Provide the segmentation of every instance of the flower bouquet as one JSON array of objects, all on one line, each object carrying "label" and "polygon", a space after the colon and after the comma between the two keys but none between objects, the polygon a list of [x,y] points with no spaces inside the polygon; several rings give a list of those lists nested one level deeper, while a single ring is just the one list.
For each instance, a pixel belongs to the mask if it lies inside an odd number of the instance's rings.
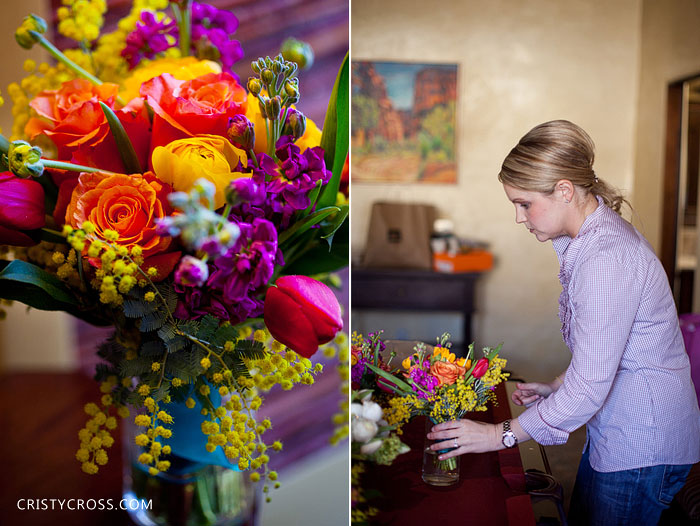
[{"label": "flower bouquet", "polygon": [[351,418],[352,456],[353,462],[351,474],[352,493],[351,497],[352,509],[351,520],[354,525],[366,524],[368,520],[375,515],[377,511],[374,507],[367,505],[368,499],[363,490],[360,479],[365,468],[365,463],[370,462],[382,465],[390,465],[397,456],[408,451],[409,447],[403,443],[394,431],[397,426],[389,426],[383,416],[383,410],[381,406],[372,400],[372,390],[368,389],[353,391],[351,397]]},{"label": "flower bouquet", "polygon": [[[494,387],[508,376],[502,371],[507,361],[499,357],[501,345],[495,348],[484,347],[482,357],[476,357],[473,342],[469,347],[466,357],[458,358],[450,350],[449,333],[444,333],[438,340],[432,352],[427,351],[425,344],[419,342],[414,348],[414,353],[403,360],[401,370],[390,372],[370,362],[365,365],[379,377],[386,388],[391,389],[395,395],[389,399],[384,415],[389,425],[401,426],[415,416],[424,415],[428,418],[427,425],[435,424],[460,419],[470,411],[486,411],[488,402],[495,400]],[[448,450],[435,452],[427,448],[428,459],[424,458],[424,480],[429,483],[444,484],[456,482],[457,457],[439,461],[437,455]],[[426,460],[431,464],[430,470],[434,475],[426,475]],[[443,477],[444,473],[452,476]]]},{"label": "flower bouquet", "polygon": [[[138,0],[115,32],[100,34],[105,1],[64,1],[57,14],[59,33],[78,42],[79,47],[61,52],[44,37],[48,24],[34,14],[26,17],[14,36],[21,47],[43,46],[57,62],[25,65],[30,75],[9,87],[15,117],[11,141],[0,134],[1,167],[0,182],[0,297],[39,309],[64,311],[93,324],[114,327],[114,334],[97,351],[103,362],[95,371],[102,395],[84,408],[88,418],[79,436],[76,458],[86,473],[95,474],[106,462],[119,416],[136,426],[134,478],[143,478],[148,491],[182,491],[184,477],[207,465],[250,471],[251,481],[276,481],[278,475],[267,467],[270,452],[282,449],[278,441],[268,445],[262,437],[272,422],[257,418],[262,393],[277,385],[286,390],[298,384],[312,384],[323,365],[309,360],[321,344],[332,341],[342,327],[341,308],[323,276],[348,264],[346,196],[338,192],[348,147],[348,68],[346,56],[336,79],[322,131],[296,107],[302,96],[296,72],[310,57],[302,43],[288,45],[284,55],[255,59],[245,88],[230,68],[242,55],[241,44],[231,38],[238,22],[232,13],[190,1]],[[194,508],[209,521],[222,507],[213,480],[194,480]]]}]

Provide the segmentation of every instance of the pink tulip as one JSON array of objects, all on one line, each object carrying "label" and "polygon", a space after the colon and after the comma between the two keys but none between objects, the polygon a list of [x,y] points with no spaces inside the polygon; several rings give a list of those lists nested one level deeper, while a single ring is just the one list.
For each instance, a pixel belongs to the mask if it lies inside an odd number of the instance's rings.
[{"label": "pink tulip", "polygon": [[30,246],[37,243],[24,231],[42,228],[45,224],[44,193],[42,185],[32,179],[22,179],[9,172],[1,172],[0,177],[0,244],[5,244],[19,246]]},{"label": "pink tulip", "polygon": [[275,339],[307,358],[313,355],[321,344],[326,343],[333,339],[343,326],[340,305],[330,288],[315,279],[300,275],[280,277],[267,291],[264,308],[264,317],[267,328]]},{"label": "pink tulip", "polygon": [[477,362],[471,374],[475,378],[481,378],[487,371],[489,367],[489,360],[486,358],[480,358]]}]

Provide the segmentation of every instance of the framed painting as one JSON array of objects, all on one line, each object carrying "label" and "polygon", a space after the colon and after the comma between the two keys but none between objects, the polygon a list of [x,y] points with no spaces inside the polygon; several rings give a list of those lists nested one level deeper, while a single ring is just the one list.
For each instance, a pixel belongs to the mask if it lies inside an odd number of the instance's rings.
[{"label": "framed painting", "polygon": [[367,61],[352,61],[351,175],[353,183],[377,182],[388,183],[440,183],[455,184],[457,180],[456,137],[456,109],[458,64],[433,64]]}]

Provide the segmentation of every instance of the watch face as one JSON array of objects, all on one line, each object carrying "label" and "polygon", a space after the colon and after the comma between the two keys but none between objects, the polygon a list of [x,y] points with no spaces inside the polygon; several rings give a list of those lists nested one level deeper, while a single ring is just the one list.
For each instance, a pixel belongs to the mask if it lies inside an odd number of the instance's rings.
[{"label": "watch face", "polygon": [[512,434],[507,434],[503,436],[503,443],[507,448],[511,448],[515,446],[516,444],[516,440],[515,436],[511,433]]}]

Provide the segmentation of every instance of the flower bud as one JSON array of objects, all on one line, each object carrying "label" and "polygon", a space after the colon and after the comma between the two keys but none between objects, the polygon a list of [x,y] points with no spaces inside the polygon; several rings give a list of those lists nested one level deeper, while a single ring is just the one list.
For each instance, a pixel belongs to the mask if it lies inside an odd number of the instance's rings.
[{"label": "flower bud", "polygon": [[302,69],[308,69],[313,65],[314,59],[314,54],[313,50],[309,44],[291,37],[285,40],[280,48],[284,59],[295,63]]},{"label": "flower bud", "polygon": [[315,353],[319,345],[331,341],[343,325],[340,305],[330,288],[315,279],[299,275],[282,276],[267,291],[264,307],[264,318],[267,328],[275,339],[307,358]]},{"label": "flower bud", "polygon": [[265,112],[269,120],[275,121],[280,119],[282,106],[280,96],[275,96],[267,101],[265,105]]},{"label": "flower bud", "polygon": [[20,46],[26,49],[31,49],[38,40],[37,36],[30,33],[30,31],[40,34],[46,33],[47,28],[47,24],[45,20],[38,16],[31,13],[29,16],[25,17],[21,25],[15,32],[15,39]]},{"label": "flower bud", "polygon": [[39,147],[30,145],[27,141],[18,140],[12,141],[9,145],[7,156],[9,169],[16,175],[21,178],[38,177],[42,175],[44,168],[41,158],[42,152]]},{"label": "flower bud", "polygon": [[0,244],[20,246],[31,246],[37,244],[36,240],[29,236],[30,231],[42,228],[45,224],[44,190],[39,182],[29,179],[21,179],[8,172],[1,172],[0,177],[0,222]]},{"label": "flower bud", "polygon": [[259,107],[262,118],[265,119],[267,118],[266,106],[266,102],[262,100],[259,100],[258,103],[259,103]]},{"label": "flower bud", "polygon": [[475,378],[481,378],[487,371],[489,367],[489,360],[486,358],[480,358],[477,362],[474,368],[470,374]]},{"label": "flower bud", "polygon": [[175,282],[181,285],[200,287],[205,283],[209,276],[209,272],[207,264],[199,259],[189,255],[185,255],[181,260],[179,265],[175,273]]},{"label": "flower bud", "polygon": [[243,115],[238,114],[230,118],[228,122],[227,135],[229,140],[234,146],[247,152],[253,149],[255,144],[255,131],[253,123]]},{"label": "flower bud", "polygon": [[287,81],[284,86],[285,92],[290,98],[298,98],[299,94],[299,91],[297,86],[293,83],[289,81]]},{"label": "flower bud", "polygon": [[250,77],[248,81],[247,88],[250,93],[257,96],[261,91],[262,87],[260,81],[260,80],[254,77]]},{"label": "flower bud", "polygon": [[259,65],[258,62],[259,61],[255,61],[251,62],[251,69],[252,69],[254,73],[259,74],[261,70]]},{"label": "flower bud", "polygon": [[260,78],[264,84],[269,85],[273,83],[275,79],[275,75],[272,70],[268,69],[263,69],[260,74]]},{"label": "flower bud", "polygon": [[298,139],[304,135],[306,128],[306,119],[305,115],[297,110],[290,108],[288,111],[285,126],[282,133],[284,135],[289,135],[293,136],[295,140]]}]

